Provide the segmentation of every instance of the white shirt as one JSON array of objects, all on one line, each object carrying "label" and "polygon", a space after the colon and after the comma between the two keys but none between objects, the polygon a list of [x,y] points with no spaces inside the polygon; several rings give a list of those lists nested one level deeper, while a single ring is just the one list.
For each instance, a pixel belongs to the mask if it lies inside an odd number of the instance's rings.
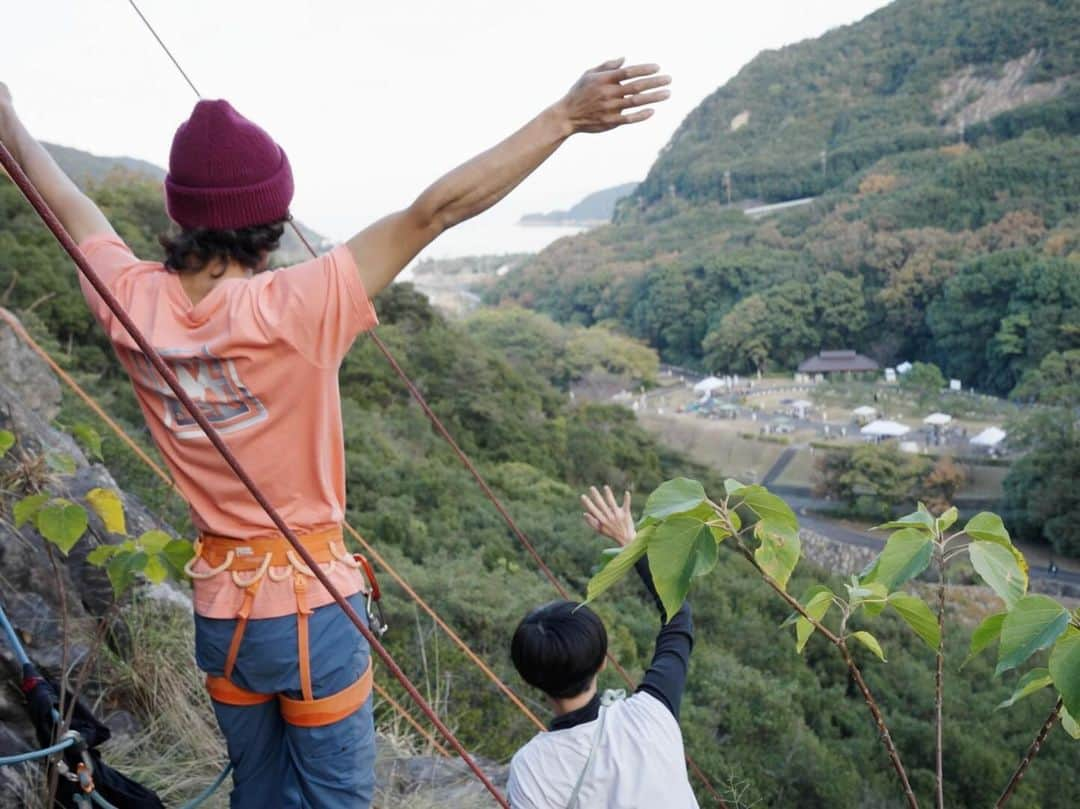
[{"label": "white shirt", "polygon": [[[579,809],[699,809],[689,782],[680,727],[669,709],[655,697],[644,691],[604,708],[607,714],[594,757],[579,794]],[[539,733],[515,754],[511,762],[508,789],[512,809],[566,809],[578,779],[589,757],[598,725],[598,719],[564,729]]]}]

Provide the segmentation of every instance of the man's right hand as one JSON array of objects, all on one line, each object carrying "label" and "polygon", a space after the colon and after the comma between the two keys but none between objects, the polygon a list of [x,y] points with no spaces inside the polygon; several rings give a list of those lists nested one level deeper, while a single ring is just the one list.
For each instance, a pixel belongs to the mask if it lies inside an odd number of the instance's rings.
[{"label": "man's right hand", "polygon": [[595,487],[590,487],[589,491],[580,497],[585,510],[584,517],[587,523],[594,531],[613,540],[624,547],[630,543],[637,534],[631,510],[631,496],[629,491],[625,491],[622,504],[618,504],[609,486],[605,485],[602,493]]}]

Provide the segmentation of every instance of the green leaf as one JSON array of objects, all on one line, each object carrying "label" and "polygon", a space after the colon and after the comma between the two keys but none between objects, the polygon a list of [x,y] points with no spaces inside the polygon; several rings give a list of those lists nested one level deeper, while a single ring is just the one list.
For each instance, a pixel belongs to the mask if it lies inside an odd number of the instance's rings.
[{"label": "green leaf", "polygon": [[1035,668],[1025,674],[1019,681],[1012,695],[1006,700],[996,706],[996,710],[1007,708],[1024,698],[1050,685],[1054,681],[1046,668]]},{"label": "green leaf", "polygon": [[76,461],[69,455],[56,452],[48,452],[45,457],[47,466],[54,472],[60,474],[69,475],[74,474],[77,469]]},{"label": "green leaf", "polygon": [[647,551],[649,542],[655,530],[655,526],[651,525],[639,530],[633,540],[623,548],[595,575],[591,578],[587,586],[586,603],[593,601],[620,579],[627,574],[634,565]]},{"label": "green leaf", "polygon": [[4,457],[7,453],[15,445],[15,436],[11,431],[5,430],[0,430],[0,458]]},{"label": "green leaf", "polygon": [[760,543],[755,552],[755,559],[762,569],[777,582],[781,589],[785,589],[790,576],[797,564],[801,553],[801,543],[797,528],[789,528],[786,523],[778,523],[768,519],[761,519],[754,525],[754,534]]},{"label": "green leaf", "polygon": [[757,515],[760,521],[765,521],[789,532],[798,532],[798,522],[796,516],[790,507],[779,497],[769,492],[765,487],[758,485],[741,487],[730,494],[742,500],[741,504],[747,507]]},{"label": "green leaf", "polygon": [[173,539],[170,535],[161,530],[154,529],[144,532],[137,540],[137,544],[144,550],[150,553],[159,553],[163,551]]},{"label": "green leaf", "polygon": [[117,554],[107,565],[106,571],[113,588],[114,594],[117,599],[134,583],[136,573],[142,570],[146,564],[147,556],[144,552],[128,553]]},{"label": "green leaf", "polygon": [[676,614],[686,597],[692,578],[708,573],[717,564],[719,536],[700,519],[684,516],[675,516],[657,525],[648,545],[647,553],[654,582],[668,619]]},{"label": "green leaf", "polygon": [[958,510],[954,505],[940,515],[936,520],[936,527],[939,532],[943,534],[958,520]]},{"label": "green leaf", "polygon": [[1064,706],[1059,713],[1062,726],[1066,733],[1076,740],[1080,740],[1080,722],[1077,722]]},{"label": "green leaf", "polygon": [[184,569],[187,564],[194,556],[194,548],[191,542],[181,539],[172,539],[165,547],[162,552],[162,555],[172,568],[175,576],[180,579],[184,574]]},{"label": "green leaf", "polygon": [[999,675],[1022,664],[1036,652],[1051,645],[1068,628],[1069,614],[1065,608],[1053,599],[1043,595],[1029,595],[1019,600],[1006,615],[1002,625],[998,664],[994,675]]},{"label": "green leaf", "polygon": [[894,529],[907,529],[909,528],[924,531],[928,533],[933,531],[935,524],[935,519],[924,506],[920,503],[917,511],[895,520],[874,527],[873,530]]},{"label": "green leaf", "polygon": [[1049,661],[1049,672],[1052,677],[1055,687],[1062,697],[1065,706],[1072,716],[1080,715],[1080,630],[1070,626],[1068,631],[1054,644]]},{"label": "green leaf", "polygon": [[871,633],[864,631],[856,631],[850,636],[856,639],[877,656],[882,662],[886,661],[884,653],[877,639]]},{"label": "green leaf", "polygon": [[150,581],[155,584],[161,584],[168,576],[167,567],[159,553],[149,554],[143,570],[143,575]]},{"label": "green leaf", "polygon": [[87,561],[91,564],[98,567],[102,567],[117,554],[124,550],[123,545],[100,545],[88,553],[87,557]]},{"label": "green leaf", "polygon": [[90,425],[83,423],[78,423],[71,428],[70,433],[83,448],[93,457],[103,462],[102,447],[102,440],[100,434]]},{"label": "green leaf", "polygon": [[983,580],[1006,604],[1010,609],[1027,593],[1028,577],[1025,571],[1021,569],[1011,548],[985,541],[972,541],[968,546],[969,557],[975,570]]},{"label": "green leaf", "polygon": [[85,495],[85,499],[92,509],[102,521],[107,531],[114,534],[126,535],[127,531],[123,505],[119,495],[114,491],[102,488],[93,488]]},{"label": "green leaf", "polygon": [[978,541],[991,542],[1001,545],[1007,544],[1011,545],[1011,540],[1001,518],[996,514],[989,512],[980,512],[974,516],[967,522],[964,531],[971,539]]},{"label": "green leaf", "polygon": [[86,510],[80,506],[61,500],[56,500],[37,511],[35,524],[40,534],[66,555],[83,535],[88,527],[88,518]]},{"label": "green leaf", "polygon": [[1000,638],[1003,622],[1007,614],[1003,612],[991,615],[982,621],[973,633],[968,654],[960,668],[965,666],[986,648]]},{"label": "green leaf", "polygon": [[725,491],[729,496],[746,486],[737,480],[730,478],[724,480],[724,484]]},{"label": "green leaf", "polygon": [[921,530],[908,527],[896,531],[890,536],[870,573],[863,578],[863,582],[880,581],[891,591],[922,573],[930,563],[933,550],[933,543],[929,535]]},{"label": "green leaf", "polygon": [[41,508],[51,498],[46,494],[37,494],[24,497],[13,504],[12,511],[16,529],[20,528],[27,522],[33,519]]},{"label": "green leaf", "polygon": [[940,639],[940,634],[937,617],[923,600],[915,596],[903,593],[893,593],[888,600],[889,604],[903,619],[911,628],[932,650],[937,651]]},{"label": "green leaf", "polygon": [[[819,586],[810,590],[809,599],[802,603],[807,613],[820,623],[833,603],[833,593],[827,588]],[[801,654],[815,629],[814,625],[800,614],[796,620],[796,651]]]},{"label": "green leaf", "polygon": [[888,596],[888,592],[884,584],[880,582],[858,582],[857,578],[853,576],[853,584],[845,584],[848,594],[850,605],[854,608],[861,606],[867,607],[880,604],[884,608],[884,603]]},{"label": "green leaf", "polygon": [[643,513],[642,524],[647,525],[673,515],[691,511],[705,502],[707,497],[702,484],[695,480],[679,477],[661,484],[648,498]]}]

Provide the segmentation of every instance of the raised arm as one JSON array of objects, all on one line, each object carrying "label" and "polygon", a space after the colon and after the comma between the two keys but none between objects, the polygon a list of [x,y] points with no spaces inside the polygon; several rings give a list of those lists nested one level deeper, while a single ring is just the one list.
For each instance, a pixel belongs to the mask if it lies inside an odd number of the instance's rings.
[{"label": "raised arm", "polygon": [[[663,604],[656,590],[646,556],[642,557],[634,566],[657,606],[663,624],[656,638],[653,657],[637,690],[648,693],[665,705],[677,721],[688,673],[689,661],[694,639],[691,611],[688,603],[684,603],[679,610],[670,620],[666,620]],[[634,538],[636,531],[631,513],[629,492],[625,493],[622,505],[617,503],[610,489],[605,485],[602,495],[594,486],[582,499],[587,523],[596,531],[611,538],[624,547]]]},{"label": "raised arm", "polygon": [[0,139],[58,217],[65,228],[78,243],[93,235],[110,234],[114,231],[102,212],[63,172],[42,145],[33,138],[16,114],[11,95],[6,85],[0,82]]},{"label": "raised arm", "polygon": [[503,198],[548,158],[571,135],[580,132],[603,132],[652,117],[650,105],[668,98],[668,90],[656,90],[670,83],[670,77],[658,75],[659,66],[650,64],[622,67],[622,59],[607,62],[585,73],[561,100],[549,107],[511,136],[443,176],[427,189],[408,208],[381,219],[347,242],[357,264],[367,293],[372,297],[390,283],[423,248],[447,229],[486,210]]}]

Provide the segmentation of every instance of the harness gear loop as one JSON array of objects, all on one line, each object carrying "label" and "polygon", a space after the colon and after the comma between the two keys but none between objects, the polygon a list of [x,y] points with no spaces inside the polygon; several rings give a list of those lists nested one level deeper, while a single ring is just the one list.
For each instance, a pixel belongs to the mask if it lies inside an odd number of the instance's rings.
[{"label": "harness gear loop", "polygon": [[[238,706],[258,705],[277,699],[283,718],[290,724],[309,727],[331,724],[353,713],[365,703],[372,690],[373,678],[370,661],[367,671],[350,686],[324,698],[315,699],[311,675],[309,617],[313,612],[308,596],[314,572],[280,535],[241,540],[204,534],[196,545],[196,558],[190,566],[201,557],[211,569],[196,576],[203,579],[218,574],[228,574],[233,582],[244,590],[244,596],[236,615],[236,623],[222,676],[207,675],[206,686],[212,699],[220,703]],[[238,686],[232,679],[236,661],[259,588],[266,578],[279,583],[291,575],[296,602],[297,652],[301,699],[294,699],[283,694],[268,694],[253,692]],[[319,566],[330,566],[339,561],[355,569],[365,567],[348,554],[337,526],[300,537],[302,544]],[[372,590],[378,590],[368,565],[365,573],[371,586],[368,593],[369,604]]]}]

